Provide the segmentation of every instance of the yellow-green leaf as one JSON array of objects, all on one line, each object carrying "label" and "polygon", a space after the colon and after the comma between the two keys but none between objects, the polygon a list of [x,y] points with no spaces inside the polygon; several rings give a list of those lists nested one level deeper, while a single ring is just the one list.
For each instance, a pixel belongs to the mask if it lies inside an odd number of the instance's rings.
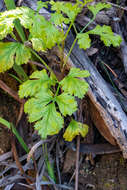
[{"label": "yellow-green leaf", "polygon": [[48,135],[52,135],[56,134],[60,131],[63,126],[64,121],[61,115],[56,110],[55,105],[56,104],[52,103],[48,105],[47,105],[44,111],[43,115],[43,119],[37,122],[36,122],[35,126],[34,126],[37,131],[38,129],[38,133],[41,135],[42,139],[48,138],[47,137]]},{"label": "yellow-green leaf", "polygon": [[19,65],[26,63],[27,63],[31,56],[30,50],[22,44],[17,42],[0,42],[0,72],[3,72],[11,68],[15,62],[18,66]]},{"label": "yellow-green leaf", "polygon": [[89,86],[87,82],[76,77],[88,77],[90,75],[88,71],[84,70],[81,70],[77,68],[71,68],[70,72],[69,73],[60,83],[62,87],[63,90],[67,93],[71,95],[77,96],[79,98],[83,98],[83,97],[88,90],[88,88]]},{"label": "yellow-green leaf", "polygon": [[115,35],[112,31],[111,27],[110,26],[102,25],[104,26],[97,25],[94,29],[86,33],[90,34],[99,35],[101,40],[103,41],[106,46],[108,46],[113,45],[114,47],[119,46],[122,41],[122,39],[119,35]]},{"label": "yellow-green leaf", "polygon": [[51,7],[52,5],[51,9],[54,10],[59,13],[63,13],[67,15],[71,22],[73,19],[75,19],[75,18],[81,10],[82,1],[81,3],[81,1],[77,1],[75,2],[77,3],[73,4],[69,2],[56,2],[52,0],[51,2],[50,0]]},{"label": "yellow-green leaf", "polygon": [[91,45],[91,39],[90,39],[88,34],[86,33],[80,33],[77,35],[79,47],[84,49],[85,51],[88,47],[89,49]]},{"label": "yellow-green leaf", "polygon": [[1,40],[7,36],[7,34],[11,34],[13,30],[14,26],[14,21],[15,19],[19,19],[21,23],[25,28],[29,29],[31,27],[33,20],[34,15],[34,11],[31,9],[27,7],[19,7],[13,10],[5,11],[1,13],[0,14],[0,40]]},{"label": "yellow-green leaf", "polygon": [[36,121],[42,118],[44,115],[45,110],[47,105],[52,101],[53,97],[53,95],[51,91],[50,90],[46,90],[46,89],[42,87],[40,91],[39,90],[39,94],[38,92],[35,97],[29,99],[25,104],[24,109],[25,113],[28,113],[29,117],[29,121],[32,122]]},{"label": "yellow-green leaf", "polygon": [[47,74],[46,70],[44,69],[41,71],[36,71],[33,73],[32,74],[29,78],[33,80],[28,80],[24,82],[24,83],[20,85],[19,92],[20,99],[21,98],[35,95],[36,93],[40,91],[42,87],[47,89],[49,87],[54,84],[55,84],[55,81],[50,79]]},{"label": "yellow-green leaf", "polygon": [[81,135],[83,137],[85,137],[87,135],[88,131],[88,126],[85,124],[83,124],[74,120],[72,120],[69,125],[65,131],[64,135],[63,136],[66,141],[71,141],[76,137],[74,136]]},{"label": "yellow-green leaf", "polygon": [[89,5],[87,6],[89,10],[93,13],[94,16],[96,16],[98,12],[105,8],[111,8],[111,5],[109,4],[103,3],[99,2],[101,3],[98,3],[94,5]]},{"label": "yellow-green leaf", "polygon": [[45,51],[46,49],[46,47],[43,40],[39,38],[31,38],[32,46],[33,44],[33,49],[39,52],[40,51]]},{"label": "yellow-green leaf", "polygon": [[74,98],[73,96],[69,95],[66,93],[62,93],[62,94],[56,97],[56,101],[59,107],[60,111],[64,116],[69,115],[73,115],[71,114],[77,110],[77,103]]},{"label": "yellow-green leaf", "polygon": [[[40,15],[36,15],[34,18],[32,28],[31,26],[30,33],[30,40],[31,40],[33,44],[33,49],[34,47],[36,51],[37,49],[38,43],[39,45],[39,50],[41,50],[43,51],[47,49],[50,49],[57,44],[60,44],[62,42],[63,38],[63,33],[56,28],[51,22],[52,21],[47,21],[44,17]],[[37,38],[41,40],[40,44],[37,39]]]}]

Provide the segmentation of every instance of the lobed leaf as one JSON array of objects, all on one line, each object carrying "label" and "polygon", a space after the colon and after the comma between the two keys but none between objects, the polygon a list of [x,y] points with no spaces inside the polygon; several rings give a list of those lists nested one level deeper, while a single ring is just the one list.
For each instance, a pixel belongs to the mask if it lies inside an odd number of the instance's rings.
[{"label": "lobed leaf", "polygon": [[52,103],[48,105],[47,105],[44,111],[43,115],[44,115],[43,119],[37,122],[36,122],[35,126],[34,126],[37,131],[38,129],[38,133],[41,135],[42,139],[45,139],[48,135],[52,135],[56,134],[60,131],[63,126],[64,121],[61,115],[56,110],[55,105],[56,104]]},{"label": "lobed leaf", "polygon": [[18,66],[19,65],[26,63],[27,63],[31,56],[30,50],[22,44],[17,42],[0,42],[0,72],[3,72],[11,68],[15,62]]},{"label": "lobed leaf", "polygon": [[31,40],[34,51],[35,50],[39,52],[40,51],[45,51],[46,49],[46,47],[43,40],[39,38],[32,38]]},{"label": "lobed leaf", "polygon": [[19,7],[13,10],[5,11],[1,13],[0,14],[0,40],[1,40],[7,36],[7,35],[12,33],[13,32],[14,24],[15,19],[19,19],[21,23],[25,28],[29,29],[31,27],[33,20],[34,15],[34,11],[32,9],[25,7]]},{"label": "lobed leaf", "polygon": [[56,101],[59,107],[60,111],[64,116],[69,115],[71,116],[73,112],[74,113],[77,109],[77,103],[74,98],[73,96],[69,95],[66,93],[62,93],[62,94],[56,97]]},{"label": "lobed leaf", "polygon": [[21,85],[20,84],[19,93],[20,98],[31,96],[33,96],[43,88],[47,89],[49,87],[52,85],[54,85],[55,81],[50,79],[47,74],[46,70],[44,69],[41,71],[36,71],[33,73],[32,74],[29,78],[33,80],[28,80]]},{"label": "lobed leaf", "polygon": [[88,132],[88,126],[85,124],[83,124],[74,120],[72,120],[69,125],[65,131],[64,135],[62,136],[64,137],[66,141],[71,141],[76,137],[74,136],[81,135],[83,137],[85,137]]},{"label": "lobed leaf", "polygon": [[[63,38],[63,33],[56,28],[51,22],[52,21],[47,21],[44,17],[40,15],[36,15],[34,18],[32,28],[31,26],[30,33],[30,40],[31,40],[33,44],[33,48],[36,50],[38,50],[38,43],[39,45],[39,50],[41,50],[43,51],[47,49],[47,48],[50,49],[57,44],[60,44],[62,42]],[[37,39],[41,40],[39,44],[39,41]]]},{"label": "lobed leaf", "polygon": [[87,6],[88,8],[93,14],[95,16],[102,10],[106,8],[111,8],[111,5],[106,3],[100,3],[102,2],[98,3],[94,5],[89,5]]},{"label": "lobed leaf", "polygon": [[86,33],[90,34],[99,35],[100,35],[100,39],[103,41],[106,46],[108,46],[113,45],[114,47],[119,46],[122,41],[122,39],[119,35],[115,35],[112,31],[111,27],[110,26],[102,25],[104,26],[97,25],[94,29]]},{"label": "lobed leaf", "polygon": [[70,22],[75,19],[75,18],[81,10],[82,9],[80,5],[82,5],[82,2],[81,1],[77,1],[74,5],[72,3],[68,2],[67,3],[65,2],[56,2],[52,0],[53,1],[50,1],[51,6],[52,6],[51,8],[52,10],[57,12],[59,13],[63,13],[67,15],[70,20]]},{"label": "lobed leaf", "polygon": [[37,11],[38,13],[40,9],[43,8],[48,8],[48,2],[37,1]]},{"label": "lobed leaf", "polygon": [[67,93],[71,95],[77,96],[79,98],[83,98],[83,97],[88,90],[89,85],[88,84],[88,83],[83,80],[78,79],[77,77],[88,77],[90,75],[88,71],[85,70],[81,71],[80,69],[76,68],[71,68],[70,72],[69,73],[60,83],[62,85],[62,89]]},{"label": "lobed leaf", "polygon": [[90,39],[88,34],[86,33],[80,33],[77,35],[79,47],[84,49],[85,51],[88,47],[89,49],[91,45],[91,39]]},{"label": "lobed leaf", "polygon": [[25,104],[24,109],[25,113],[28,113],[29,115],[29,121],[32,122],[36,121],[40,119],[44,116],[46,107],[53,99],[53,95],[51,91],[50,90],[46,90],[46,89],[42,87],[40,91],[39,90],[39,94],[38,92],[35,97],[29,99]]},{"label": "lobed leaf", "polygon": [[70,20],[69,19],[64,17],[61,13],[56,12],[51,14],[51,19],[50,19],[52,23],[54,23],[57,27],[57,25],[61,25],[62,23],[69,24]]}]

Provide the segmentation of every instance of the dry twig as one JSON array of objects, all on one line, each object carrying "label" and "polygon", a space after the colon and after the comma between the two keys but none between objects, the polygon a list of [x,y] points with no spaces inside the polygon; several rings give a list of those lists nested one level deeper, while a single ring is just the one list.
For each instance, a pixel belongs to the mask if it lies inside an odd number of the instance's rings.
[{"label": "dry twig", "polygon": [[24,99],[20,99],[17,93],[6,85],[1,79],[0,82],[0,88],[4,90],[6,92],[16,100],[20,103],[24,104],[25,100]]}]

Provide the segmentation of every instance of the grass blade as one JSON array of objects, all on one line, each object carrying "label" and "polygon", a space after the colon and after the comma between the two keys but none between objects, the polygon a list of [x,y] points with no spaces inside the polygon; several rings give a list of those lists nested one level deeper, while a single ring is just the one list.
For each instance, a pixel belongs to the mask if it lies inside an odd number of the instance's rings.
[{"label": "grass blade", "polygon": [[11,130],[12,128],[13,135],[14,133],[16,137],[23,148],[27,153],[29,152],[29,148],[28,147],[21,136],[20,136],[18,132],[12,123],[9,122],[1,117],[0,118],[0,123],[7,127],[7,128]]}]

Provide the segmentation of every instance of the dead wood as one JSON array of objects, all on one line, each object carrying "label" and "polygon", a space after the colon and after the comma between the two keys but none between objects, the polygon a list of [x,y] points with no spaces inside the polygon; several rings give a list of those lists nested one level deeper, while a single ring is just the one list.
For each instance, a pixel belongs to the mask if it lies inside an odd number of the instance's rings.
[{"label": "dead wood", "polygon": [[[112,93],[108,86],[95,67],[89,59],[83,50],[79,49],[78,45],[75,45],[70,58],[70,64],[74,67],[78,67],[81,69],[88,69],[91,75],[87,80],[89,84],[89,90],[87,94],[89,98],[90,113],[93,121],[95,125],[103,136],[113,145],[118,144],[121,149],[123,153],[124,158],[127,158],[127,137],[126,139],[127,128],[126,124],[127,122],[127,118],[119,103],[115,97]],[[67,52],[70,48],[73,41],[73,35],[69,36],[66,45]]]}]

